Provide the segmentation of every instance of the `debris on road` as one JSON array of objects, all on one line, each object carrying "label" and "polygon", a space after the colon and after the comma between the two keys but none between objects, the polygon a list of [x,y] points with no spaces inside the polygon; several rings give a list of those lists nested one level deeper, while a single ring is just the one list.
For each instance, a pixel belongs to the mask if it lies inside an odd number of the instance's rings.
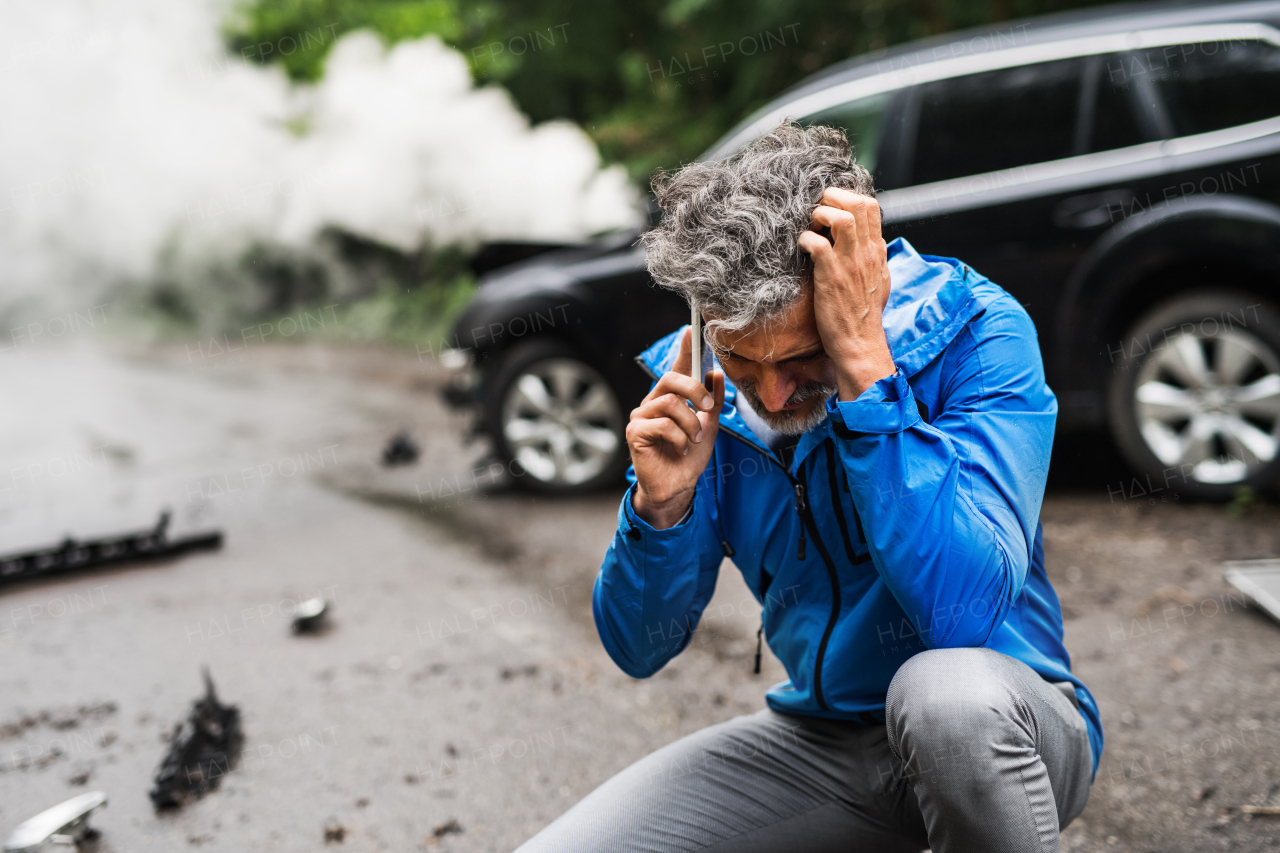
[{"label": "debris on road", "polygon": [[436,826],[433,830],[432,835],[426,838],[426,843],[428,847],[438,845],[440,839],[450,834],[460,834],[464,831],[462,827],[456,819],[452,818],[450,820],[442,824]]},{"label": "debris on road", "polygon": [[115,702],[107,701],[69,707],[61,707],[23,714],[12,722],[0,723],[0,739],[21,737],[28,730],[44,726],[60,731],[77,728],[87,723],[98,722],[116,713],[118,709]]},{"label": "debris on road", "polygon": [[335,820],[331,820],[324,828],[324,840],[326,844],[333,843],[342,843],[344,840],[348,831],[347,828],[341,825]]},{"label": "debris on road", "polygon": [[392,466],[413,464],[418,460],[420,453],[419,447],[407,431],[401,431],[391,438],[382,454],[382,461],[385,466],[392,467]]},{"label": "debris on road", "polygon": [[171,513],[163,511],[153,529],[97,539],[82,541],[69,537],[58,545],[0,557],[0,583],[49,575],[112,563],[158,559],[176,556],[193,550],[216,550],[222,546],[222,532],[214,531],[173,539],[166,537]]},{"label": "debris on road", "polygon": [[1280,816],[1280,806],[1269,806],[1245,805],[1239,807],[1239,811],[1244,814],[1272,816]]},{"label": "debris on road", "polygon": [[206,695],[193,703],[188,719],[175,727],[169,750],[155,778],[155,786],[149,794],[156,809],[177,808],[217,788],[222,776],[228,773],[243,741],[238,707],[219,703],[208,669],[204,673]]},{"label": "debris on road", "polygon": [[1181,658],[1176,655],[1169,655],[1158,659],[1163,663],[1169,666],[1176,676],[1181,676],[1189,671],[1189,665]]},{"label": "debris on road", "polygon": [[1175,585],[1167,585],[1159,589],[1152,595],[1136,606],[1133,611],[1133,616],[1139,618],[1146,616],[1155,607],[1170,601],[1183,605],[1193,605],[1196,600],[1192,594],[1182,587]]},{"label": "debris on road", "polygon": [[64,845],[74,845],[83,840],[97,836],[97,832],[89,826],[88,822],[92,812],[108,804],[105,792],[96,791],[83,794],[60,803],[38,814],[19,825],[10,835],[3,846],[4,853],[35,853],[53,844]]},{"label": "debris on road", "polygon": [[297,606],[292,624],[293,632],[300,634],[313,634],[322,632],[327,625],[328,604],[321,596],[301,601]]},{"label": "debris on road", "polygon": [[1232,561],[1224,563],[1224,581],[1244,593],[1248,600],[1275,620],[1280,623],[1280,559],[1261,559],[1253,560]]}]

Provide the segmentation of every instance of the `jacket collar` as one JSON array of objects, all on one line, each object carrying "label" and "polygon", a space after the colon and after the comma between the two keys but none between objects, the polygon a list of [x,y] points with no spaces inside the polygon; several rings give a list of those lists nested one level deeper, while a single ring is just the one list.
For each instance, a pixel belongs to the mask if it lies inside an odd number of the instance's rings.
[{"label": "jacket collar", "polygon": [[[903,237],[888,243],[887,253],[891,282],[890,295],[882,317],[888,343],[896,364],[908,379],[936,359],[980,309],[971,287],[984,279],[968,267],[954,259],[919,254]],[[675,360],[685,326],[655,343],[635,359],[655,378],[668,370]],[[764,444],[746,425],[736,408],[736,390],[726,377],[726,397],[720,420],[722,425],[736,432],[766,454],[771,453]],[[825,437],[830,425],[825,422],[803,437],[796,455],[796,462]]]},{"label": "jacket collar", "polygon": [[904,238],[897,238],[887,246],[888,262],[891,279],[890,295],[883,316],[883,322],[894,361],[908,378],[919,372],[940,354],[980,309],[971,287],[982,278],[967,266],[954,259],[919,254]]}]

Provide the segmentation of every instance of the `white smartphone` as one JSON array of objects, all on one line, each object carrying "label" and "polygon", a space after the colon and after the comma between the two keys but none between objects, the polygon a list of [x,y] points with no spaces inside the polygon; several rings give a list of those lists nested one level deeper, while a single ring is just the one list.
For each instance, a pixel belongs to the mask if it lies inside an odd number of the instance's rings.
[{"label": "white smartphone", "polygon": [[701,368],[702,362],[702,318],[698,309],[694,306],[691,310],[691,343],[692,347],[691,352],[692,357],[691,364],[691,377],[702,383],[703,379]]}]

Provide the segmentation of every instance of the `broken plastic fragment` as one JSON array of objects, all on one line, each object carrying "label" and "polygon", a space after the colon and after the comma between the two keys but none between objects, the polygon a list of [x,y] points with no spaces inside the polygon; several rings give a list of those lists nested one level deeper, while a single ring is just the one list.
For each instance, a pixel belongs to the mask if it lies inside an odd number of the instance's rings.
[{"label": "broken plastic fragment", "polygon": [[4,844],[4,853],[34,853],[55,845],[73,846],[79,841],[95,834],[88,824],[89,817],[97,809],[106,805],[107,799],[105,792],[96,791],[83,794],[56,805],[32,817],[14,829]]},{"label": "broken plastic fragment", "polygon": [[322,597],[316,597],[302,601],[298,604],[293,621],[293,630],[297,633],[316,633],[324,628],[328,611],[328,605]]},{"label": "broken plastic fragment", "polygon": [[1251,603],[1266,613],[1273,619],[1280,623],[1280,560],[1274,559],[1231,561],[1224,563],[1224,580],[1243,593]]}]

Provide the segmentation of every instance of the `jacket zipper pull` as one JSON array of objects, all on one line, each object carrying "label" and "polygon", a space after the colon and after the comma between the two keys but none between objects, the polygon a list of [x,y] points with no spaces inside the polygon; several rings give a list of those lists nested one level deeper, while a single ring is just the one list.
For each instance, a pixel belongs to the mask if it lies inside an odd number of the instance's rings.
[{"label": "jacket zipper pull", "polygon": [[723,553],[726,558],[731,558],[735,555],[735,551],[727,540],[722,540],[721,543]]},{"label": "jacket zipper pull", "polygon": [[794,487],[796,495],[796,508],[801,522],[799,535],[798,552],[797,556],[798,560],[805,561],[806,551],[806,541],[804,521],[804,516],[807,510],[807,505],[805,497],[805,488],[801,483],[796,483]]},{"label": "jacket zipper pull", "polygon": [[762,641],[764,626],[763,618],[757,633],[757,646],[754,663],[754,674],[758,675],[761,673],[762,653]]}]

